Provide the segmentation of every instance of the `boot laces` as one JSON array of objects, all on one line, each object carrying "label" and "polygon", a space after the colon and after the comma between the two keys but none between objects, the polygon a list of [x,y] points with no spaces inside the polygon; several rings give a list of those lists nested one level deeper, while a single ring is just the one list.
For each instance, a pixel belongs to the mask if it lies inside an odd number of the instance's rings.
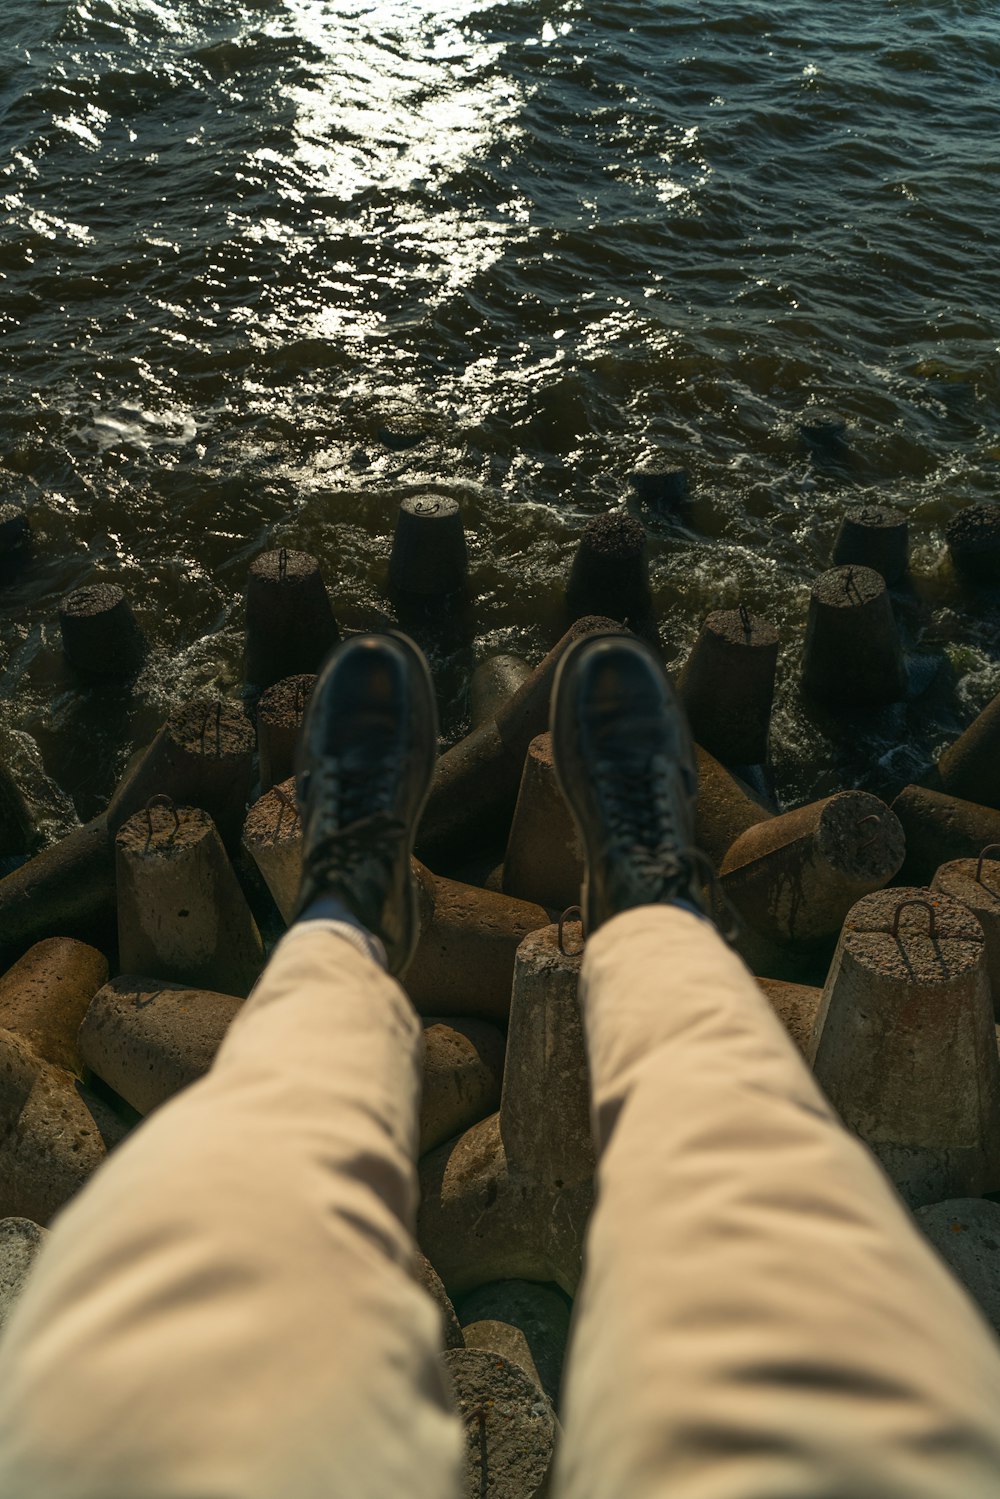
[{"label": "boot laces", "polygon": [[708,888],[708,905],[722,937],[732,943],[740,932],[738,916],[722,889],[713,863],[699,847],[680,839],[676,818],[676,804],[669,773],[676,763],[661,754],[633,759],[624,758],[599,762],[596,769],[609,829],[604,851],[609,860],[624,859],[655,900],[686,899],[699,906],[701,885]]},{"label": "boot laces", "polygon": [[319,809],[319,826],[312,847],[310,861],[311,871],[321,879],[338,871],[357,869],[372,859],[387,868],[391,865],[399,838],[407,835],[408,825],[391,811],[399,768],[396,756],[387,756],[362,766],[352,765],[340,759],[329,758],[312,773],[318,780],[310,787],[309,798]]}]

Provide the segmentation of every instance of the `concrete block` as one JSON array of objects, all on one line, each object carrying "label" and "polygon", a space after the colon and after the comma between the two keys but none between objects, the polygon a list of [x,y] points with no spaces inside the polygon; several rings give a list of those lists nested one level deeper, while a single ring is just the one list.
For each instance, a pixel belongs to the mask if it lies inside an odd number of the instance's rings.
[{"label": "concrete block", "polygon": [[59,619],[64,655],[72,666],[94,677],[128,677],[134,675],[142,664],[145,652],[144,642],[130,605],[120,587],[109,583],[101,583],[80,588],[64,597],[59,606]]},{"label": "concrete block", "polygon": [[457,853],[466,858],[473,848],[494,838],[506,841],[521,779],[524,761],[531,739],[547,730],[552,681],[563,654],[575,640],[589,634],[621,633],[621,626],[611,619],[589,616],[576,621],[509,700],[499,710],[496,718],[481,725],[437,760],[432,787],[418,833],[416,851],[419,857],[433,865]]},{"label": "concrete block", "polygon": [[1000,1073],[982,930],[972,913],[950,897],[919,888],[900,888],[867,895],[852,910],[845,923],[817,1017],[812,1048],[815,1076],[846,1124],[866,1141],[910,1206],[993,1190],[1000,1185]]},{"label": "concrete block", "polygon": [[27,1040],[40,1059],[80,1075],[84,1065],[77,1046],[77,1033],[91,999],[108,979],[108,964],[103,954],[88,945],[69,938],[50,938],[37,944],[0,978],[0,1028],[16,1033]]},{"label": "concrete block", "polygon": [[617,621],[656,644],[657,629],[649,583],[646,533],[641,523],[622,510],[599,515],[586,522],[573,560],[567,586],[567,605],[570,618],[578,619],[588,615],[602,615]]},{"label": "concrete block", "polygon": [[6,1217],[0,1221],[0,1330],[1,1332],[23,1290],[35,1259],[49,1232],[30,1220],[22,1217]]},{"label": "concrete block", "polygon": [[1000,810],[1000,693],[991,701],[964,731],[940,756],[937,767],[941,790],[954,797]]},{"label": "concrete block", "polygon": [[419,1151],[421,1155],[459,1134],[497,1109],[500,1099],[504,1065],[505,1039],[502,1030],[486,1021],[457,1018],[447,1022],[429,1020],[424,1023],[423,1090],[421,1107]]},{"label": "concrete block", "polygon": [[757,981],[797,1048],[808,1058],[812,1055],[812,1040],[817,1016],[824,992],[819,987],[763,977],[759,977]]},{"label": "concrete block", "polygon": [[125,975],[112,980],[94,996],[79,1031],[79,1050],[87,1066],[136,1111],[144,1115],[207,1072],[230,1024],[243,1003],[237,996],[193,989],[170,983]]},{"label": "concrete block", "polygon": [[830,703],[870,709],[905,698],[907,685],[901,645],[885,583],[880,574],[868,567],[850,566],[832,569],[818,578],[812,590],[803,658],[802,685],[808,695]]},{"label": "concrete block", "polygon": [[1000,861],[981,857],[977,859],[955,860],[941,865],[936,872],[931,887],[959,901],[974,913],[983,930],[986,953],[986,962],[995,1016],[1000,1020]]},{"label": "concrete block", "polygon": [[569,1332],[571,1302],[553,1286],[519,1280],[506,1280],[481,1287],[462,1299],[460,1309],[466,1346],[500,1354],[522,1369],[558,1409],[564,1359]]},{"label": "concrete block", "polygon": [[120,965],[126,972],[144,974],[197,987],[246,996],[265,963],[262,939],[211,817],[199,808],[154,805],[126,820],[116,836],[116,855]]},{"label": "concrete block", "polygon": [[778,631],[767,621],[742,609],[712,612],[706,618],[688,660],[678,676],[677,687],[695,741],[725,765],[757,765],[766,761],[779,641]]},{"label": "concrete block", "polygon": [[914,1215],[917,1224],[976,1304],[996,1333],[1000,1334],[1000,1203],[971,1197],[947,1200],[918,1208]]},{"label": "concrete block", "polygon": [[406,972],[404,986],[417,1009],[423,1014],[445,1016],[458,1015],[505,1021],[510,1008],[511,988],[517,950],[526,935],[548,925],[548,914],[541,906],[437,876],[418,863],[416,867],[420,900],[420,939],[412,962]]},{"label": "concrete block", "polygon": [[473,674],[470,687],[470,712],[473,729],[494,720],[502,708],[531,675],[532,669],[523,658],[510,654],[500,654],[488,658],[479,664]]},{"label": "concrete block", "polygon": [[695,812],[695,837],[697,845],[705,852],[717,868],[721,865],[726,853],[740,835],[748,829],[773,817],[776,813],[747,784],[724,768],[717,759],[697,744],[695,748],[698,777],[698,794]]},{"label": "concrete block", "polygon": [[245,675],[247,682],[263,689],[292,675],[317,672],[325,657],[340,638],[318,561],[310,554],[283,548],[265,553],[255,559],[249,570],[246,592]]},{"label": "concrete block", "polygon": [[956,571],[968,581],[985,586],[995,586],[1000,580],[1000,512],[995,503],[969,504],[954,515],[945,528],[947,546]]},{"label": "concrete block", "polygon": [[960,859],[976,858],[984,847],[1000,841],[1000,811],[915,785],[904,787],[891,805],[902,827],[906,841],[906,855],[899,879],[910,884],[927,884],[941,864]]},{"label": "concrete block", "polygon": [[314,674],[306,673],[286,678],[274,684],[260,698],[256,715],[260,789],[265,794],[273,785],[282,783],[294,775],[296,754],[306,710],[317,678]]},{"label": "concrete block", "polygon": [[904,832],[892,811],[877,798],[858,791],[845,791],[751,827],[732,844],[722,861],[720,889],[747,925],[774,943],[811,944],[837,933],[850,909],[861,896],[886,884],[899,870],[905,854]]},{"label": "concrete block", "polygon": [[255,731],[241,704],[219,700],[200,700],[181,707],[167,720],[130,776],[126,777],[113,796],[107,814],[109,828],[114,836],[129,817],[144,809],[154,795],[166,795],[178,806],[198,807],[211,816],[228,848],[237,848],[254,776]]},{"label": "concrete block", "polygon": [[502,880],[503,892],[557,911],[579,904],[584,870],[583,847],[571,813],[559,786],[555,772],[551,734],[547,732],[534,738],[529,746],[505,855]]},{"label": "concrete block", "polygon": [[0,880],[0,964],[8,965],[39,941],[58,934],[98,942],[114,934],[116,904],[113,844],[109,836],[106,818],[102,816],[72,832]]},{"label": "concrete block", "polygon": [[889,585],[899,582],[906,574],[908,563],[908,527],[905,515],[887,505],[867,504],[847,511],[842,518],[833,547],[832,560],[835,567],[850,565],[866,567],[878,572]]},{"label": "concrete block", "polygon": [[[428,1155],[420,1162],[421,1206],[418,1218],[418,1240],[453,1296],[493,1281],[513,1278],[556,1283],[571,1296],[580,1276],[584,1232],[593,1198],[594,1157],[589,1125],[589,1091],[586,1058],[576,991],[581,958],[561,953],[556,925],[528,936],[518,950],[500,1112]],[[569,926],[567,935],[579,946],[579,925]]]},{"label": "concrete block", "polygon": [[460,506],[452,496],[423,494],[406,498],[399,508],[389,564],[389,579],[392,590],[399,593],[432,598],[456,593],[465,587],[468,573],[467,548]]},{"label": "concrete block", "polygon": [[416,1250],[414,1277],[438,1308],[442,1323],[442,1349],[464,1348],[465,1344],[464,1336],[455,1310],[439,1277],[431,1264],[420,1251]]},{"label": "concrete block", "polygon": [[107,1151],[97,1126],[82,1097],[80,1083],[67,1071],[38,1059],[29,1042],[10,1031],[0,1030],[0,1217],[26,1217],[43,1226],[70,1200],[104,1159]]},{"label": "concrete block", "polygon": [[543,1499],[554,1454],[556,1423],[552,1407],[525,1372],[505,1358],[473,1348],[447,1351],[442,1358],[466,1441],[466,1464],[462,1499]]},{"label": "concrete block", "polygon": [[302,866],[302,829],[296,798],[294,776],[273,787],[254,803],[246,817],[243,830],[243,848],[259,870],[285,923],[290,924],[297,908]]}]

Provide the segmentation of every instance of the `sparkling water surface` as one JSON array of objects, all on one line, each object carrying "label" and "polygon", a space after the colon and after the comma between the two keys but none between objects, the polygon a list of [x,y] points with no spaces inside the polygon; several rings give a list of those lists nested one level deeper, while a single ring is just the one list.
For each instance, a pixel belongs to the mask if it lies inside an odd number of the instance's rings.
[{"label": "sparkling water surface", "polygon": [[[186,697],[241,691],[242,587],[252,557],[282,543],[319,554],[344,629],[379,627],[394,616],[384,576],[396,508],[404,494],[445,489],[463,502],[475,600],[464,630],[428,630],[447,740],[465,728],[467,677],[475,662],[500,649],[539,655],[562,630],[562,583],[584,520],[625,503],[648,525],[654,593],[669,654],[681,660],[708,609],[744,602],[778,622],[785,641],[772,749],[779,792],[790,803],[855,783],[885,789],[908,779],[1000,686],[1000,596],[959,584],[943,550],[943,524],[966,503],[996,500],[1000,460],[1000,17],[994,0],[741,0],[542,0],[483,6],[468,0],[395,0],[362,6],[329,0],[0,0],[0,496],[27,505],[37,541],[32,565],[0,591],[0,752],[30,795],[47,836],[99,809],[129,753]],[[833,722],[802,705],[795,680],[811,580],[825,565],[844,504],[877,499],[897,504],[910,518],[914,579],[896,599],[919,693],[869,720]],[[134,603],[152,652],[133,690],[85,685],[62,662],[56,613],[62,593],[100,578],[119,582]],[[651,458],[689,467],[695,502],[682,519],[652,515],[629,489],[628,472]],[[810,401],[837,407],[851,422],[850,462],[824,468],[801,446],[796,418]]]}]

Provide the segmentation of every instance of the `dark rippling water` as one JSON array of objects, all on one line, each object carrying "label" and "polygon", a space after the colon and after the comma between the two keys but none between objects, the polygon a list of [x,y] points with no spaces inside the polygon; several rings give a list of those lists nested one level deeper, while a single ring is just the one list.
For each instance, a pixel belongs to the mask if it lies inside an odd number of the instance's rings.
[{"label": "dark rippling water", "polygon": [[[649,517],[655,597],[671,648],[684,652],[706,610],[742,600],[780,622],[786,641],[773,747],[779,788],[787,799],[905,778],[999,687],[1000,600],[960,588],[943,553],[942,524],[964,503],[995,499],[1000,456],[1000,157],[1000,21],[995,0],[601,0],[474,5],[473,0],[254,0],[0,0],[0,322],[3,330],[0,495],[27,504],[37,540],[33,565],[0,593],[2,752],[35,801],[47,834],[99,807],[131,747],[147,740],[170,707],[201,690],[240,691],[243,578],[256,552],[285,542],[320,554],[345,627],[380,625],[391,613],[383,579],[396,506],[404,493],[445,486],[464,502],[475,592],[474,638],[434,653],[447,733],[459,732],[470,665],[499,648],[538,652],[560,632],[561,582],[582,522],[629,499],[628,471],[657,452],[691,469],[697,501],[683,524]],[[811,578],[824,566],[844,502],[875,496],[900,505],[911,521],[915,588],[898,600],[920,683],[945,657],[936,688],[858,728],[815,723],[793,685]],[[55,610],[63,592],[101,577],[119,581],[135,603],[153,650],[133,693],[84,687],[62,664]],[[824,472],[799,445],[795,417],[811,399],[840,407],[853,425],[849,470]],[[418,446],[399,453],[378,439],[382,429],[423,434]]]}]

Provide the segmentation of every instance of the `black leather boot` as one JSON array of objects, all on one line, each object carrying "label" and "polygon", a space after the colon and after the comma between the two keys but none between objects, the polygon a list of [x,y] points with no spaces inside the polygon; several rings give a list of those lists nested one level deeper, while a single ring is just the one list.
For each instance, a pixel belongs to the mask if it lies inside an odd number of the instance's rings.
[{"label": "black leather boot", "polygon": [[298,757],[297,788],[303,832],[303,866],[297,912],[298,916],[321,895],[337,897],[385,947],[389,970],[398,975],[406,968],[417,939],[416,892],[410,872],[414,836],[431,784],[437,749],[437,717],[433,686],[426,660],[416,645],[403,634],[354,636],[335,649],[322,669],[309,704]]},{"label": "black leather boot", "polygon": [[556,773],[584,844],[586,871],[582,903],[588,935],[617,912],[641,905],[683,901],[702,911],[701,885],[711,873],[705,856],[694,847],[694,813],[697,784],[696,760],[686,719],[664,669],[650,648],[639,640],[620,635],[584,638],[569,650],[558,667],[552,695],[551,730]]}]

